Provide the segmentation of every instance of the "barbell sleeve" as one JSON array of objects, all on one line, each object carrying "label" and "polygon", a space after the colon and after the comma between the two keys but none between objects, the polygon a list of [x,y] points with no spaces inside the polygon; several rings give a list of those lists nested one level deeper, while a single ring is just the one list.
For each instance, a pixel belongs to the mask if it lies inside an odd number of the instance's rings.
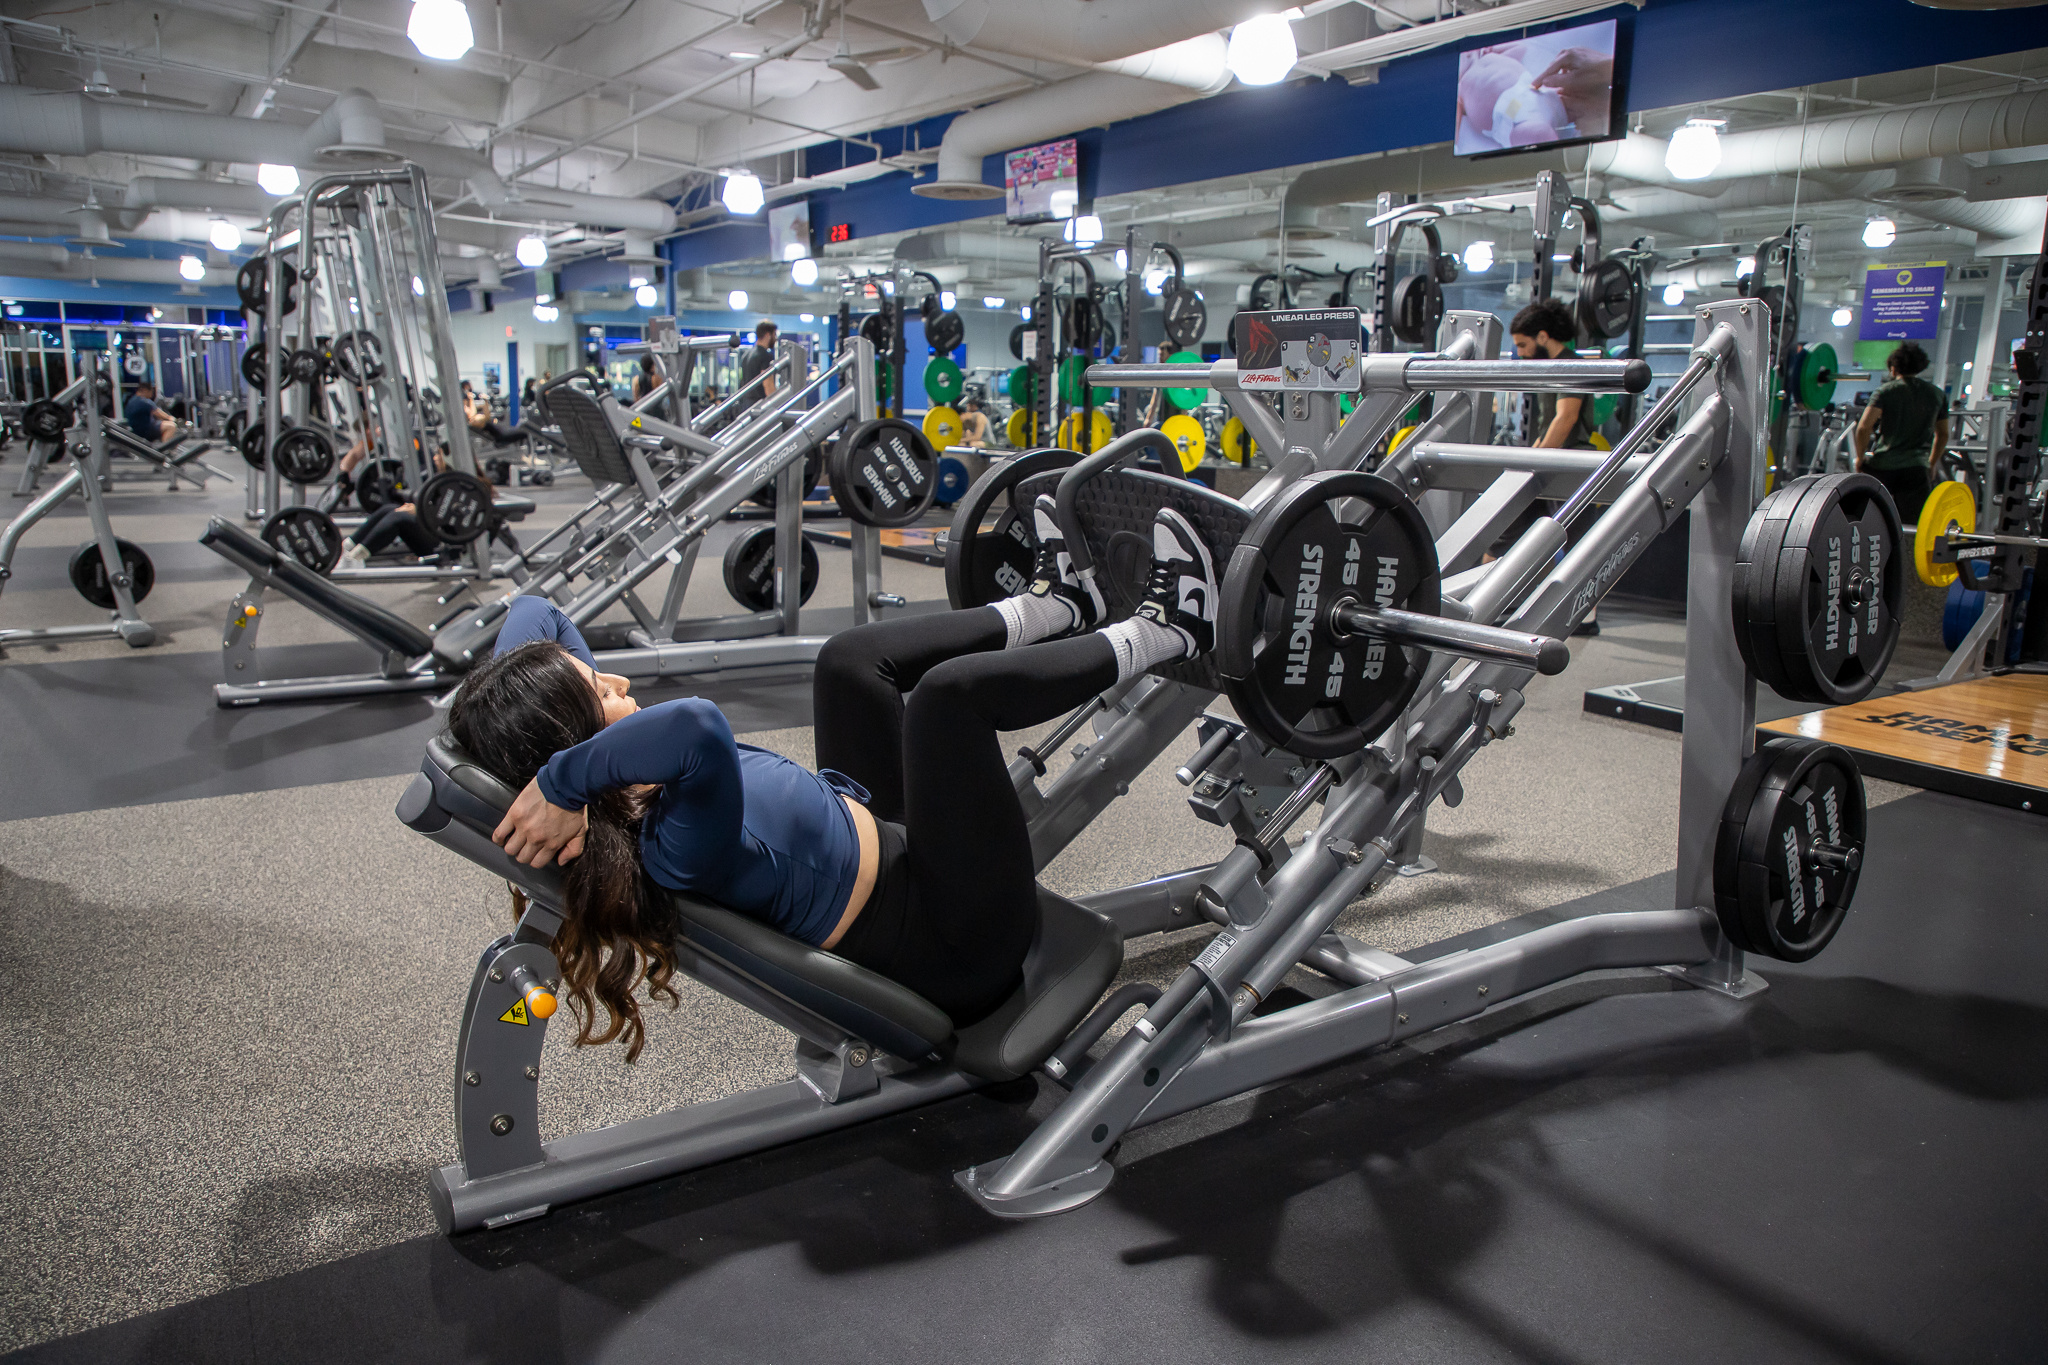
[{"label": "barbell sleeve", "polygon": [[1355,634],[1372,634],[1403,644],[1412,644],[1465,657],[1532,669],[1543,676],[1555,676],[1567,667],[1571,658],[1567,642],[1555,637],[1525,633],[1439,616],[1344,602],[1333,610],[1332,619],[1340,631]]}]

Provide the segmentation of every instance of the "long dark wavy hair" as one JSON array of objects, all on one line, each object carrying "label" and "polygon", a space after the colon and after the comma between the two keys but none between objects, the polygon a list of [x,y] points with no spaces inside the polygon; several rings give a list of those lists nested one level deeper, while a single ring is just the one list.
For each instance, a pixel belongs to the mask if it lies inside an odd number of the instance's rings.
[{"label": "long dark wavy hair", "polygon": [[[624,1041],[630,1064],[644,1047],[645,1031],[635,991],[644,979],[649,997],[679,1004],[671,979],[677,967],[671,925],[644,884],[637,846],[643,804],[626,790],[611,790],[592,797],[582,853],[564,866],[565,920],[552,945],[562,970],[565,994],[579,1024],[577,1046]],[[553,755],[595,735],[605,725],[601,705],[587,679],[560,644],[536,640],[491,658],[466,677],[450,714],[450,735],[479,763],[518,792]]]}]

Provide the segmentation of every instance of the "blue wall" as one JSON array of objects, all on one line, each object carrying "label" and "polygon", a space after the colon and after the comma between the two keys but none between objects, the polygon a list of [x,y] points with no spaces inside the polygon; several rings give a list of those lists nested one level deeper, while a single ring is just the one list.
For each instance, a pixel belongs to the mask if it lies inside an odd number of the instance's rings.
[{"label": "blue wall", "polygon": [[[1570,20],[1569,25],[1615,16],[1634,34],[1625,105],[1633,112],[2048,46],[2048,8],[1981,13],[1935,10],[1898,0],[1650,0],[1640,12],[1623,6]],[[1103,196],[1450,141],[1453,134],[1457,46],[1450,46],[1387,65],[1376,84],[1353,86],[1337,78],[1234,91],[1079,135],[1084,193]],[[811,196],[813,230],[847,222],[857,238],[991,217],[991,201],[945,201],[914,196],[912,174],[898,173]],[[736,221],[672,240],[667,245],[678,266],[705,266],[766,255],[766,222]],[[887,150],[937,144],[950,117],[874,134]],[[806,149],[812,172],[873,160],[873,152],[839,141]],[[1001,184],[1001,157],[985,158],[983,180]]]}]

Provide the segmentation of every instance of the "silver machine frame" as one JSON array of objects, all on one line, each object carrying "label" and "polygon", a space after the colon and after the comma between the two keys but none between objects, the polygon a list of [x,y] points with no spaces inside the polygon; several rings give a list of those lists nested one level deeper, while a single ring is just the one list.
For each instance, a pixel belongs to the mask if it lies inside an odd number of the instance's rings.
[{"label": "silver machine frame", "polygon": [[96,351],[80,351],[80,376],[55,396],[56,403],[77,403],[80,415],[63,439],[53,442],[31,441],[32,467],[40,469],[59,456],[68,458],[72,467],[0,529],[0,591],[13,578],[12,561],[23,535],[76,493],[85,503],[94,544],[108,573],[108,583],[116,601],[106,623],[35,628],[0,629],[0,654],[9,646],[86,639],[119,638],[135,649],[155,643],[156,629],[139,612],[111,522],[103,479],[109,460],[107,437],[113,426],[102,418],[98,403],[92,399],[102,360]]},{"label": "silver machine frame", "polygon": [[[596,651],[601,668],[633,678],[681,677],[741,669],[810,666],[827,637],[801,634],[799,583],[791,566],[801,566],[804,457],[845,427],[874,414],[873,347],[853,337],[836,362],[810,378],[802,346],[786,341],[758,384],[775,375],[785,381],[779,392],[739,412],[744,391],[702,414],[687,416],[687,389],[673,376],[630,410],[619,410],[608,392],[596,398],[618,433],[633,473],[632,486],[605,488],[563,526],[504,565],[514,590],[463,611],[433,632],[432,647],[409,657],[388,659],[380,673],[262,680],[254,654],[265,589],[275,587],[303,602],[267,565],[218,542],[212,547],[251,574],[250,587],[232,603],[223,635],[225,681],[215,688],[220,706],[449,689],[491,649],[506,610],[519,595],[545,595],[585,629],[620,603],[636,618],[625,647]],[[766,611],[687,622],[679,614],[705,532],[771,482],[777,490],[774,605]],[[903,600],[881,590],[878,530],[855,525],[853,614],[857,623]],[[726,338],[675,338],[672,319],[659,319],[648,347],[668,369],[687,352],[730,345]],[[666,570],[659,606],[644,602],[637,590]],[[663,421],[653,410],[673,398],[679,421]],[[704,430],[735,412],[733,425],[712,438]]]},{"label": "silver machine frame", "polygon": [[[1255,508],[1309,473],[1364,468],[1420,393],[1436,393],[1435,411],[1379,469],[1413,494],[1448,492],[1466,505],[1437,540],[1445,587],[1442,621],[1412,637],[1434,653],[1408,711],[1360,753],[1312,762],[1266,747],[1231,717],[1207,714],[1216,692],[1145,674],[1091,700],[1010,766],[1042,868],[1194,724],[1200,747],[1177,771],[1198,817],[1237,829],[1240,845],[1215,864],[1076,899],[1131,937],[1213,921],[1222,929],[1102,1058],[1072,1076],[1055,1055],[1042,1069],[1069,1090],[1016,1153],[961,1171],[955,1179],[984,1209],[1010,1218],[1053,1213],[1088,1202],[1111,1183],[1111,1151],[1130,1130],[1482,1012],[1593,969],[1655,966],[1701,988],[1741,997],[1763,988],[1713,914],[1712,851],[1726,796],[1754,745],[1754,688],[1726,620],[1736,546],[1763,488],[1769,317],[1761,303],[1742,299],[1698,308],[1689,368],[1611,453],[1485,446],[1495,391],[1619,391],[1633,361],[1499,361],[1501,324],[1487,313],[1448,314],[1435,352],[1368,355],[1356,410],[1340,423],[1334,394],[1285,394],[1276,408],[1239,388],[1234,361],[1214,362],[1205,373],[1273,463],[1243,501]],[[1432,801],[1460,799],[1459,773],[1474,752],[1509,734],[1536,666],[1526,655],[1531,637],[1565,638],[1648,543],[1693,507],[1677,890],[1673,909],[1585,916],[1418,965],[1333,931],[1335,919],[1392,872]],[[585,1198],[938,1100],[985,1084],[939,1058],[895,1056],[684,942],[681,971],[797,1034],[795,1081],[541,1144],[534,1088],[543,1029],[491,1027],[528,987],[559,977],[549,944],[562,919],[559,886],[511,861],[476,827],[415,823],[437,797],[423,776],[400,806],[400,817],[533,896],[518,931],[486,949],[472,982],[453,1083],[461,1159],[433,1175],[434,1205],[444,1231],[500,1226]],[[1193,387],[1205,380],[1189,365],[1095,365],[1086,382],[1107,387]],[[1539,496],[1566,499],[1496,560],[1481,562],[1493,539]],[[1259,1017],[1253,1012],[1297,968],[1307,969],[1315,998]],[[1096,1039],[1123,1007],[1121,992],[1073,1031],[1070,1042]],[[1047,781],[1044,758],[1084,733],[1069,765]],[[1320,800],[1316,829],[1296,844],[1286,834]],[[1594,519],[1569,549],[1566,523],[1583,512]],[[1677,416],[1677,432],[1656,445],[1652,433]],[[873,374],[864,348],[853,376]]]}]

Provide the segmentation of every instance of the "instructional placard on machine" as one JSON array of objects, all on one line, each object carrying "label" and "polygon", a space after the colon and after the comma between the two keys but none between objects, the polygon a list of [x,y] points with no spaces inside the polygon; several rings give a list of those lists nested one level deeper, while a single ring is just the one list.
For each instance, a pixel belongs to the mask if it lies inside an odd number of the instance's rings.
[{"label": "instructional placard on machine", "polygon": [[1233,320],[1233,336],[1238,363],[1238,382],[1243,388],[1282,391],[1317,390],[1355,392],[1360,388],[1360,360],[1362,349],[1362,311],[1356,308],[1241,311]]}]

